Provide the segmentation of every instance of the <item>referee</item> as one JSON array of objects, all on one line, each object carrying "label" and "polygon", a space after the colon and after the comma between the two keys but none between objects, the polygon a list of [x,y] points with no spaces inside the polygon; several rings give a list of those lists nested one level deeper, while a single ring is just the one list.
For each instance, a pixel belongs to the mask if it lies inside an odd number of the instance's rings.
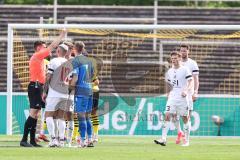
[{"label": "referee", "polygon": [[[28,86],[28,94],[30,105],[30,109],[29,116],[25,122],[24,129],[24,133],[21,142],[20,141],[20,146],[25,147],[41,147],[41,145],[37,144],[35,141],[35,137],[37,122],[38,116],[41,109],[45,104],[42,97],[43,87],[44,82],[45,84],[45,75],[44,58],[51,56],[51,51],[55,48],[57,47],[61,40],[65,37],[66,33],[66,32],[65,28],[61,33],[59,37],[55,40],[47,47],[46,46],[45,42],[41,41],[38,41],[34,42],[34,48],[35,52],[32,57],[31,57],[29,62],[30,78],[30,82]],[[28,143],[28,135],[30,131],[30,143]]]}]

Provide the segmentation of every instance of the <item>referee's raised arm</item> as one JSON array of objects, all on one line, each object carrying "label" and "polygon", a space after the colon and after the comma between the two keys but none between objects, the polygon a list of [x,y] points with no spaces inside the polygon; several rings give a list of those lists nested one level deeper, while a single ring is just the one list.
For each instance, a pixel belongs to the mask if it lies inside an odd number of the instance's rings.
[{"label": "referee's raised arm", "polygon": [[40,59],[43,59],[47,57],[48,56],[52,56],[51,53],[52,50],[56,48],[65,36],[67,32],[67,30],[65,29],[63,29],[58,37],[47,47],[46,48],[45,50],[49,51],[46,53],[45,54],[44,50],[41,50],[37,52],[36,53],[37,49],[35,47],[34,45],[35,51],[34,57],[35,56],[36,56]]},{"label": "referee's raised arm", "polygon": [[67,32],[67,30],[65,29],[63,29],[58,38],[53,41],[47,48],[50,50],[52,50],[56,48],[65,36]]},{"label": "referee's raised arm", "polygon": [[[30,59],[29,64],[30,78],[30,82],[28,86],[28,94],[30,105],[30,109],[29,116],[26,121],[24,127],[24,133],[21,142],[20,141],[20,146],[27,147],[42,147],[35,142],[35,137],[37,122],[38,116],[41,109],[45,107],[45,103],[42,99],[43,90],[43,86],[45,82],[46,76],[44,64],[44,58],[51,56],[51,51],[58,46],[58,45],[65,36],[67,31],[64,29],[56,39],[47,47],[46,46],[45,42],[41,41],[38,41],[34,42],[34,48],[35,52]],[[30,143],[28,143],[28,135],[30,132]]]}]

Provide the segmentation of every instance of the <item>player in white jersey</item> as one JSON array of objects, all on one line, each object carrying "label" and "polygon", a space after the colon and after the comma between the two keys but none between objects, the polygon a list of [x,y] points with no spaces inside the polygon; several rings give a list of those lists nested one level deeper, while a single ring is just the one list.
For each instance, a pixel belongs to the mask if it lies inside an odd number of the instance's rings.
[{"label": "player in white jersey", "polygon": [[[51,136],[51,140],[49,144],[50,148],[51,147],[61,146],[60,147],[64,146],[64,134],[66,125],[64,117],[64,111],[68,110],[69,109],[65,106],[71,106],[65,104],[69,102],[68,91],[68,87],[64,85],[65,76],[69,73],[65,73],[66,71],[71,70],[66,68],[64,64],[68,61],[64,58],[68,50],[68,46],[64,45],[66,44],[62,44],[60,45],[59,45],[56,51],[58,57],[51,60],[49,63],[48,73],[46,78],[46,82],[44,86],[44,93],[43,99],[47,98],[46,99],[46,105],[45,114],[49,135]],[[58,144],[56,137],[55,128],[57,128],[59,133],[60,143]]]},{"label": "player in white jersey", "polygon": [[[65,117],[65,119],[67,122],[66,134],[66,138],[67,146],[70,147],[71,147],[72,140],[74,128],[74,106],[73,104],[69,104],[70,109],[71,110],[69,110],[64,113]],[[72,61],[75,55],[74,50],[74,45],[72,41],[65,41],[62,43],[68,46],[68,51],[66,55],[65,56],[65,57],[68,61],[69,63],[67,64],[71,64]],[[72,78],[72,71],[67,77],[65,81],[67,82],[65,83],[69,85],[69,82]],[[66,107],[68,107],[67,105]]]},{"label": "player in white jersey", "polygon": [[[199,82],[199,68],[196,62],[197,61],[192,60],[188,55],[189,55],[190,46],[183,44],[180,47],[180,53],[182,57],[182,65],[188,68],[192,74],[193,78],[193,83],[194,87],[190,88],[192,89],[188,91],[188,95],[189,111],[189,118],[190,128],[191,126],[191,114],[193,110],[193,103],[196,99],[198,94]],[[178,132],[178,136],[176,140],[176,144],[178,144],[180,143],[182,138],[184,138],[184,135],[182,131],[180,126],[180,122],[179,119],[175,119],[177,120],[174,123],[175,127],[176,127]],[[191,128],[190,129],[191,131]]]},{"label": "player in white jersey", "polygon": [[171,89],[169,93],[168,91],[167,98],[167,102],[165,112],[165,121],[162,128],[162,138],[158,140],[154,140],[155,143],[164,146],[166,146],[167,136],[171,119],[177,118],[177,115],[180,115],[182,117],[184,124],[184,133],[186,137],[186,141],[184,142],[183,146],[187,146],[189,145],[188,141],[189,137],[189,127],[188,118],[189,110],[187,93],[188,91],[192,86],[192,76],[189,70],[185,67],[181,65],[181,55],[177,52],[175,51],[171,53],[171,59],[173,66],[174,67],[170,68],[166,74],[166,79],[167,83],[171,86]]}]

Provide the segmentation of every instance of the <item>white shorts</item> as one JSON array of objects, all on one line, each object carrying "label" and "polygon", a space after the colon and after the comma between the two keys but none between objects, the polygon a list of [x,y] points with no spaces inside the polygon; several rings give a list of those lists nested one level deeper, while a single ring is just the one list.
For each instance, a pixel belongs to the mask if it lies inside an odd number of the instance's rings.
[{"label": "white shorts", "polygon": [[51,97],[47,97],[46,100],[46,106],[45,111],[55,111],[59,109],[67,112],[73,112],[74,110],[73,100],[72,99],[64,98]]},{"label": "white shorts", "polygon": [[168,99],[165,110],[165,114],[167,112],[172,114],[176,114],[182,116],[188,116],[189,112],[189,109],[188,100],[185,96],[185,98],[179,99]]}]

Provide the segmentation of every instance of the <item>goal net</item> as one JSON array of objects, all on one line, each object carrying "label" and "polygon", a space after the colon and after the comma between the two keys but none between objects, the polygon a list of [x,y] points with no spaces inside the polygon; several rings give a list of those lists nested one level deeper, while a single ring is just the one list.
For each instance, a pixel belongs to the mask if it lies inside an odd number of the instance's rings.
[{"label": "goal net", "polygon": [[[203,136],[213,136],[218,134],[218,126],[213,122],[212,117],[214,115],[220,116],[224,121],[221,126],[221,134],[227,136],[240,136],[240,120],[239,79],[239,59],[240,43],[238,42],[240,37],[239,26],[207,25],[113,25],[109,24],[101,25],[80,25],[68,24],[64,25],[38,24],[10,24],[8,32],[8,70],[7,121],[7,134],[22,133],[24,122],[28,114],[29,104],[27,94],[27,87],[29,80],[29,68],[28,63],[30,58],[34,52],[33,47],[33,42],[40,39],[50,43],[59,33],[62,28],[67,28],[68,32],[66,39],[73,41],[84,41],[89,56],[97,59],[99,63],[98,77],[100,78],[100,101],[99,105],[100,125],[100,134],[115,135],[160,135],[164,115],[165,105],[166,104],[164,74],[171,65],[169,62],[169,52],[179,49],[180,44],[190,44],[190,58],[196,60],[200,69],[200,79],[199,98],[194,104],[193,120],[192,125],[192,135]],[[157,51],[153,51],[153,38],[157,38]],[[170,134],[176,134],[173,125],[171,125]]]}]

